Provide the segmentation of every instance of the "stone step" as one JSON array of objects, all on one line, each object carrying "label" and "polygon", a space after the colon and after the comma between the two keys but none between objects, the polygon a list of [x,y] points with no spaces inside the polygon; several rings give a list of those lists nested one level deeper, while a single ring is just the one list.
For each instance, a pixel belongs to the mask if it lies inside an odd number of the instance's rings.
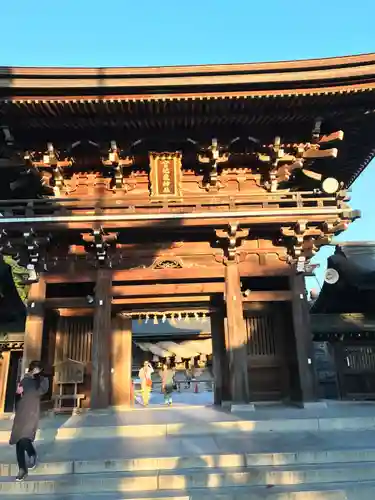
[{"label": "stone step", "polygon": [[[47,476],[59,476],[83,474],[103,474],[120,472],[151,472],[155,474],[176,470],[183,471],[192,469],[197,470],[201,469],[205,470],[217,468],[224,469],[251,467],[272,467],[276,466],[345,464],[349,463],[356,464],[375,463],[375,449],[363,450],[352,450],[309,451],[278,453],[217,454],[173,457],[131,458],[92,460],[77,460],[45,463],[40,462],[36,470],[31,473],[30,477]],[[1,463],[0,468],[0,477],[15,477],[18,471],[18,465]]]},{"label": "stone step", "polygon": [[[55,495],[105,493],[136,493],[138,497],[144,498],[151,497],[156,492],[160,493],[174,491],[176,496],[197,488],[206,489],[211,493],[220,493],[220,488],[263,487],[264,491],[271,490],[276,486],[283,486],[304,487],[298,489],[305,489],[309,485],[318,485],[334,483],[341,483],[341,490],[345,490],[345,483],[373,481],[375,477],[375,462],[355,463],[320,465],[313,465],[274,467],[257,467],[207,470],[195,469],[160,471],[158,473],[144,472],[93,474],[78,474],[58,476],[42,476],[36,477],[30,476],[28,480],[22,483],[16,483],[13,478],[0,478],[0,497],[28,494],[51,496]],[[363,500],[359,496],[356,500]]]},{"label": "stone step", "polygon": [[[282,433],[289,433],[298,429],[299,432],[319,432],[375,430],[375,415],[370,417],[344,418],[314,418],[275,420],[265,420],[261,421],[249,420],[220,421],[208,423],[204,422],[139,425],[110,425],[106,426],[84,425],[78,427],[70,426],[45,426],[38,431],[36,440],[45,442],[107,438],[143,438],[166,437],[232,435],[247,433],[252,434],[273,432]],[[10,430],[0,430],[0,444],[8,444]]]},{"label": "stone step", "polygon": [[[332,484],[322,487],[310,485],[308,489],[298,489],[281,487],[269,488],[259,487],[221,488],[220,491],[197,488],[192,491],[187,491],[179,495],[172,491],[166,492],[159,494],[156,492],[146,496],[133,493],[128,494],[115,493],[71,494],[61,494],[51,495],[50,498],[54,500],[169,500],[207,500],[373,500],[375,492],[375,483],[367,483],[363,485],[348,483],[347,487],[344,489],[337,485]],[[28,494],[28,500],[40,500],[41,496]],[[23,500],[25,496],[14,495],[11,500]]]}]

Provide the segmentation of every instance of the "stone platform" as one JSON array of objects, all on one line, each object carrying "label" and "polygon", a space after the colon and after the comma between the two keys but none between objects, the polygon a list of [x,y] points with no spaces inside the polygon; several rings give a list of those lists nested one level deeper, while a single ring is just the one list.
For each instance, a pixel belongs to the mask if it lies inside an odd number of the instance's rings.
[{"label": "stone platform", "polygon": [[[261,500],[369,500],[375,498],[375,404],[343,405],[338,404],[312,410],[267,406],[240,417],[210,408],[174,408],[170,409],[96,412],[68,418],[57,417],[43,420],[41,434],[50,432],[50,439],[41,439],[37,444],[41,462],[24,483],[15,483],[15,450],[3,442],[0,446],[0,498],[23,499],[26,492],[31,500],[78,500],[99,498],[103,500],[160,499],[194,500],[198,499]],[[7,434],[11,422],[1,421],[2,437]],[[65,429],[68,435],[59,435],[60,429]],[[311,424],[315,421],[320,422],[318,426]]]}]

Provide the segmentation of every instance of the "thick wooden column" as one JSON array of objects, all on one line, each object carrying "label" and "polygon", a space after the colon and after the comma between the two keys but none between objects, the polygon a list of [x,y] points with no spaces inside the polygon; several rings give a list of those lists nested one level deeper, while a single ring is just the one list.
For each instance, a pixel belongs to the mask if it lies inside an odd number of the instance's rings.
[{"label": "thick wooden column", "polygon": [[91,409],[99,409],[108,408],[110,401],[110,349],[111,323],[112,280],[112,273],[107,270],[98,270],[95,291],[95,306],[93,330],[92,341],[92,367],[91,390]]},{"label": "thick wooden column", "polygon": [[31,361],[36,360],[41,360],[43,334],[45,311],[44,305],[46,293],[46,283],[42,275],[41,275],[38,282],[32,284],[29,291],[28,298],[27,316],[25,328],[24,343],[24,348],[22,364],[22,374],[24,374]]},{"label": "thick wooden column", "polygon": [[317,395],[314,365],[314,360],[313,339],[310,322],[310,316],[305,286],[304,275],[300,273],[293,272],[290,277],[290,286],[292,294],[292,315],[296,358],[295,363],[297,370],[297,376],[296,385],[292,399],[302,403],[316,401]]},{"label": "thick wooden column", "polygon": [[112,319],[111,348],[111,405],[116,406],[129,406],[131,403],[131,396],[132,392],[131,387],[132,351],[132,319],[119,315]]},{"label": "thick wooden column", "polygon": [[215,388],[214,393],[214,403],[219,406],[224,401],[229,401],[231,397],[230,392],[228,357],[226,349],[225,332],[225,308],[224,304],[221,304],[222,307],[216,312],[212,313],[210,320],[211,320],[211,329],[213,353],[213,372]]},{"label": "thick wooden column", "polygon": [[0,411],[1,413],[5,411],[5,402],[7,390],[9,370],[10,366],[10,359],[11,351],[4,351],[0,360]]},{"label": "thick wooden column", "polygon": [[248,403],[250,400],[249,383],[248,378],[247,334],[246,327],[243,315],[243,309],[239,269],[236,261],[232,260],[228,260],[225,269],[225,296],[227,315],[227,349],[229,357],[229,375],[231,387],[231,398],[234,403]]}]

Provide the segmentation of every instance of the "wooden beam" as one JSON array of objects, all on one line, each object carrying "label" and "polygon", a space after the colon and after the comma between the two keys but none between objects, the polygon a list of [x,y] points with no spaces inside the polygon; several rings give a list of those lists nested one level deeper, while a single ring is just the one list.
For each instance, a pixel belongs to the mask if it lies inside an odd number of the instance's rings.
[{"label": "wooden beam", "polygon": [[132,385],[131,373],[132,369],[132,319],[119,315],[112,319],[111,348],[111,405],[116,406],[127,406],[131,405]]},{"label": "wooden beam", "polygon": [[125,297],[134,296],[134,297],[162,295],[204,294],[219,293],[224,291],[224,283],[201,283],[167,284],[154,284],[129,286],[114,286],[112,289],[112,297]]},{"label": "wooden beam", "polygon": [[311,314],[310,317],[312,331],[314,334],[345,333],[375,332],[375,315],[370,316],[359,313],[346,314]]},{"label": "wooden beam", "polygon": [[[294,215],[288,213],[282,215],[283,209],[279,210],[280,215],[276,215],[272,213],[267,214],[265,210],[263,215],[245,216],[240,213],[233,212],[229,213],[227,217],[210,217],[198,219],[190,219],[176,218],[162,221],[162,227],[158,230],[165,232],[176,229],[185,228],[212,228],[216,229],[220,228],[224,229],[228,226],[228,222],[233,221],[241,220],[241,225],[245,228],[261,225],[269,225],[272,227],[277,227],[281,225],[292,225],[297,223],[302,217],[309,222],[314,223],[320,223],[327,219],[340,218],[345,211],[334,208],[328,208],[322,209],[318,208],[304,209],[308,212],[299,214],[303,209],[296,210]],[[94,220],[88,222],[80,221],[61,221],[57,218],[56,222],[43,221],[41,216],[40,221],[35,218],[25,218],[25,222],[16,220],[0,219],[0,228],[8,230],[10,225],[20,232],[27,231],[31,224],[35,232],[42,233],[74,231],[91,231],[93,226],[98,221]],[[106,231],[112,231],[130,229],[144,229],[150,231],[151,228],[156,229],[151,220],[146,222],[137,220],[119,221],[111,219],[111,214],[108,214],[105,220],[100,220],[101,227]],[[287,213],[291,209],[284,209]],[[348,218],[353,217],[349,214]]]},{"label": "wooden beam", "polygon": [[246,303],[257,302],[269,302],[292,301],[292,295],[291,291],[250,291],[250,295],[243,298],[244,308]]},{"label": "wooden beam", "polygon": [[228,261],[225,267],[225,296],[227,316],[227,349],[229,357],[229,375],[231,382],[231,398],[234,403],[246,403],[250,401],[250,397],[248,375],[247,348],[247,333],[244,319],[239,268],[235,261]]},{"label": "wooden beam", "polygon": [[225,322],[224,307],[212,313],[210,318],[211,324],[211,333],[213,352],[213,360],[214,390],[214,403],[219,406],[224,401],[230,401],[231,394],[230,387],[230,382],[228,358],[228,354],[226,349],[225,328]]},{"label": "wooden beam", "polygon": [[41,360],[45,309],[46,283],[42,274],[37,283],[33,283],[30,287],[28,298],[27,318],[25,327],[24,344],[24,351],[22,363],[22,374],[24,374],[31,361],[36,360]]},{"label": "wooden beam", "polygon": [[[171,296],[167,295],[159,297],[152,297],[144,296],[143,298],[137,297],[124,297],[112,299],[112,305],[137,305],[141,306],[143,304],[147,306],[154,304],[162,304],[164,305],[170,303],[176,304],[187,303],[207,303],[212,299],[211,295],[198,294],[196,295],[187,295]],[[45,303],[45,307],[49,309],[58,309],[61,313],[62,316],[83,316],[92,315],[95,307],[94,304],[89,304],[85,298],[70,298],[62,297],[60,298],[46,299]]]},{"label": "wooden beam", "polygon": [[309,310],[306,293],[304,277],[303,274],[297,274],[294,270],[290,277],[290,286],[292,294],[292,316],[294,336],[292,337],[295,345],[291,351],[295,353],[296,359],[294,364],[297,369],[296,389],[292,397],[301,403],[315,401],[317,397],[314,364],[313,338],[311,330]]},{"label": "wooden beam", "polygon": [[110,351],[109,347],[111,332],[111,297],[112,277],[111,273],[105,270],[98,270],[95,292],[95,303],[94,322],[92,340],[92,351],[91,408],[96,409],[108,408],[110,401]]},{"label": "wooden beam", "polygon": [[59,308],[58,310],[60,317],[71,317],[76,316],[80,317],[85,316],[93,316],[93,308]]},{"label": "wooden beam", "polygon": [[198,295],[170,296],[166,296],[158,297],[128,298],[113,299],[111,304],[132,305],[137,306],[148,305],[146,306],[163,304],[164,305],[173,304],[178,307],[179,304],[188,303],[208,303],[212,299],[211,295]]},{"label": "wooden beam", "polygon": [[[125,269],[113,271],[113,282],[142,281],[149,281],[158,282],[168,280],[205,279],[216,278],[220,278],[224,279],[224,273],[223,266],[218,266],[216,264],[211,267],[197,267],[177,269]],[[282,263],[278,266],[262,266],[248,262],[241,262],[238,265],[242,277],[250,276],[254,277],[279,276],[289,276],[290,272],[290,267]],[[54,273],[46,274],[45,278],[48,284],[65,283],[95,282],[96,271],[87,271],[89,270],[78,273]]]}]

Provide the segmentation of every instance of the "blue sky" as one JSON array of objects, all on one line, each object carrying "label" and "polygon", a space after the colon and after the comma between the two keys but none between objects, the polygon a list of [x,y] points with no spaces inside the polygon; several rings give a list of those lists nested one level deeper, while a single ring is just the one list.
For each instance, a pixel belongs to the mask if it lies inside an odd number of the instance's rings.
[{"label": "blue sky", "polygon": [[[0,34],[0,65],[71,66],[131,66],[251,62],[339,56],[375,51],[374,21],[375,17],[375,2],[370,0],[339,0],[307,2],[292,0],[226,0],[155,1],[147,0],[130,1],[124,0],[65,0],[59,3],[48,0],[10,2],[0,0],[1,29]],[[339,238],[347,240],[375,240],[371,220],[375,207],[375,198],[372,194],[375,183],[375,163],[373,162],[352,187],[352,207],[362,209],[363,218],[355,223]],[[323,266],[330,249],[319,252],[317,258]],[[318,280],[322,278],[322,268],[318,273]]]}]

